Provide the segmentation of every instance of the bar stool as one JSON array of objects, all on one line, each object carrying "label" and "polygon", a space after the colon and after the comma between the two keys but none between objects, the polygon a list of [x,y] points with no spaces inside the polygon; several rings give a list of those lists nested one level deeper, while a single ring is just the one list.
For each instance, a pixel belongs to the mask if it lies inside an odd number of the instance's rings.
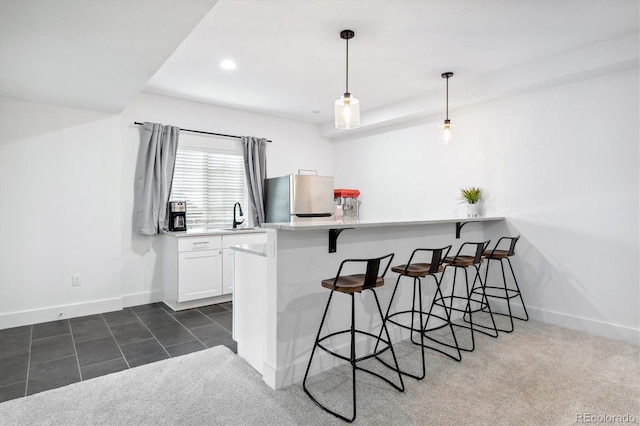
[{"label": "bar stool", "polygon": [[[497,315],[509,317],[510,323],[510,329],[503,329],[499,328],[497,330],[510,333],[514,330],[514,318],[528,322],[529,317],[524,303],[518,283],[509,258],[515,254],[515,247],[520,237],[519,235],[515,237],[501,237],[496,244],[493,249],[484,251],[483,255],[487,262],[485,271],[484,290],[487,298],[506,300],[508,310],[508,314],[493,312],[493,315]],[[500,262],[503,281],[502,286],[496,285],[491,286],[487,285],[489,268],[492,260]],[[521,317],[513,315],[510,300],[519,296],[524,312],[524,317]],[[508,288],[504,265],[505,259],[512,275],[515,288]],[[474,287],[473,292],[477,294],[483,290]],[[498,248],[504,240],[503,249]],[[508,249],[504,249],[508,243]]]},{"label": "bar stool", "polygon": [[[384,286],[384,277],[389,267],[394,254],[389,254],[382,257],[369,259],[349,259],[342,261],[335,277],[322,280],[321,286],[331,290],[315,341],[303,381],[303,388],[306,394],[323,410],[347,422],[352,422],[356,416],[356,370],[364,371],[384,380],[400,392],[404,392],[404,384],[401,375],[398,371],[400,385],[396,385],[388,379],[373,371],[357,366],[358,362],[375,357],[388,349],[391,350],[397,371],[399,370],[397,361],[390,337],[385,325],[381,307],[374,288]],[[353,406],[352,417],[348,418],[322,405],[309,391],[306,386],[307,377],[312,363],[315,352],[318,347],[336,357],[349,362],[352,368]],[[386,340],[369,332],[355,329],[355,299],[354,294],[362,292],[369,289],[373,293],[380,319],[387,338]],[[332,298],[335,292],[351,295],[351,327],[345,330],[334,332],[321,337],[321,333]],[[374,353],[358,357],[356,355],[356,334],[364,335],[377,339],[376,350],[380,340],[386,346],[379,351],[374,350]],[[322,342],[334,336],[348,333],[350,336],[350,356],[346,357],[324,346]],[[366,270],[365,274],[341,275],[344,266],[351,263],[366,263]],[[382,274],[380,274],[381,264],[385,265]]]},{"label": "bar stool", "polygon": [[[453,246],[449,245],[445,247],[436,249],[422,248],[414,249],[407,264],[392,266],[392,271],[399,274],[391,297],[385,317],[385,322],[390,323],[411,331],[411,343],[421,346],[422,373],[419,375],[400,370],[402,374],[420,380],[426,376],[425,359],[425,348],[432,349],[458,361],[462,358],[451,322],[448,310],[444,307],[441,314],[435,314],[434,309],[434,303],[432,302],[427,313],[423,309],[422,284],[422,278],[432,277],[436,285],[435,295],[443,298],[440,287],[440,281],[436,275],[443,272],[443,262]],[[411,278],[413,283],[412,304],[411,309],[398,311],[390,313],[400,282],[403,277]],[[454,343],[453,345],[441,341],[427,335],[428,332],[437,330],[449,326]],[[432,340],[440,344],[454,348],[457,352],[457,356],[452,355],[438,348],[425,344],[424,338]],[[399,322],[401,317],[405,317],[411,313],[411,326]],[[420,333],[420,342],[414,341],[414,332]],[[430,320],[437,320],[438,324],[430,326]],[[414,323],[417,315],[419,319],[418,324]],[[394,368],[382,360],[380,360],[390,368]]]},{"label": "bar stool", "polygon": [[[435,297],[434,304],[448,309],[450,318],[453,311],[461,312],[464,325],[453,321],[452,325],[459,328],[465,328],[471,330],[471,348],[464,348],[459,345],[460,350],[472,352],[475,348],[475,331],[479,332],[492,337],[497,337],[498,333],[488,300],[484,291],[484,285],[480,276],[479,267],[483,260],[482,256],[491,241],[483,242],[466,242],[461,245],[455,256],[444,258],[445,268],[442,276],[443,278],[449,268],[453,268],[454,274],[450,296],[440,297]],[[458,269],[464,271],[466,291],[463,297],[456,294],[457,278]],[[473,312],[488,312],[492,326],[484,325],[473,321]],[[467,269],[472,266],[475,272],[473,281],[470,285]],[[464,302],[465,307],[453,306],[456,300]],[[476,280],[480,283],[476,293],[472,293],[476,288]],[[445,305],[448,299],[449,306]]]}]

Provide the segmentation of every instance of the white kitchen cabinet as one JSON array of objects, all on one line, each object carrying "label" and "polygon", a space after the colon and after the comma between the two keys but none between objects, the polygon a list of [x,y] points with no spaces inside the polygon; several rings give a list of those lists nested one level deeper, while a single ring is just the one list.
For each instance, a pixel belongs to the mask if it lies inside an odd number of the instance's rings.
[{"label": "white kitchen cabinet", "polygon": [[252,233],[248,232],[234,231],[233,235],[226,233],[191,236],[186,235],[166,234],[163,239],[164,248],[163,269],[163,282],[164,288],[163,301],[174,310],[187,309],[210,304],[226,302],[232,300],[234,277],[234,251],[228,247],[234,245],[266,242],[266,233],[262,232]]},{"label": "white kitchen cabinet", "polygon": [[[169,234],[164,236],[163,271],[164,292],[163,301],[174,310],[186,309],[213,303],[214,298],[219,298],[223,295],[222,278],[222,237],[218,235],[186,236],[177,237]],[[228,298],[220,302],[231,300]]]}]

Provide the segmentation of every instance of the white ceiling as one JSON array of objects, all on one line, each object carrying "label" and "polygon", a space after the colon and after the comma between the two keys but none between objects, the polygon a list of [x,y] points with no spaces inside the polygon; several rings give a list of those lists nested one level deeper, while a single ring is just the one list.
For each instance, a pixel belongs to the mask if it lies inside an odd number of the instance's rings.
[{"label": "white ceiling", "polygon": [[[345,41],[338,36],[342,29],[354,29],[356,37],[349,42],[349,91],[361,101],[361,114],[402,100],[430,96],[436,89],[443,95],[445,85],[441,72],[455,71],[451,86],[508,68],[637,31],[639,27],[639,0],[426,0],[410,1],[360,0],[248,1],[220,0],[148,83],[144,90],[318,123],[332,121],[334,101],[345,91]],[[219,69],[218,62],[227,57],[237,60],[238,69],[232,72]]]},{"label": "white ceiling", "polygon": [[[639,0],[412,0],[219,0],[211,10],[213,1],[128,1],[0,0],[0,95],[108,111],[120,110],[141,90],[316,123],[332,122],[334,101],[345,91],[345,43],[338,35],[343,28],[355,30],[355,38],[349,42],[349,91],[361,101],[361,115],[404,101],[436,96],[444,101],[443,71],[455,71],[451,86],[484,79],[509,69],[639,31]],[[218,63],[228,57],[239,63],[237,71],[220,70]]]},{"label": "white ceiling", "polygon": [[19,99],[115,113],[120,113],[215,3],[215,0],[191,0],[187,2],[165,1],[22,0],[0,0],[0,95]]}]

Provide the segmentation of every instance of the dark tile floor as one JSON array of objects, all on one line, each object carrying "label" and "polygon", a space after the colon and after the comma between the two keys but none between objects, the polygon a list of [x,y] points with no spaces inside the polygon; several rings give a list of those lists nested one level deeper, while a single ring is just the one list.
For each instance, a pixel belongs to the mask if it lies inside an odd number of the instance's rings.
[{"label": "dark tile floor", "polygon": [[0,330],[0,402],[17,398],[118,371],[224,344],[236,353],[237,347],[231,336],[232,324],[232,302],[175,312],[163,303],[137,306],[119,311]]}]

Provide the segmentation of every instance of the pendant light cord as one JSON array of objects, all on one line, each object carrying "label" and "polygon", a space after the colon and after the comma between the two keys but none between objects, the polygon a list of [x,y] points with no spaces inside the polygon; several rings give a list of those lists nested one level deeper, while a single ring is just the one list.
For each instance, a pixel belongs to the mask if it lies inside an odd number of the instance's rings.
[{"label": "pendant light cord", "polygon": [[349,93],[348,82],[348,75],[349,65],[348,60],[349,56],[348,51],[348,44],[349,40],[347,37],[346,42],[346,93]]},{"label": "pendant light cord", "polygon": [[447,77],[446,80],[446,120],[448,120],[448,83],[449,77]]}]

